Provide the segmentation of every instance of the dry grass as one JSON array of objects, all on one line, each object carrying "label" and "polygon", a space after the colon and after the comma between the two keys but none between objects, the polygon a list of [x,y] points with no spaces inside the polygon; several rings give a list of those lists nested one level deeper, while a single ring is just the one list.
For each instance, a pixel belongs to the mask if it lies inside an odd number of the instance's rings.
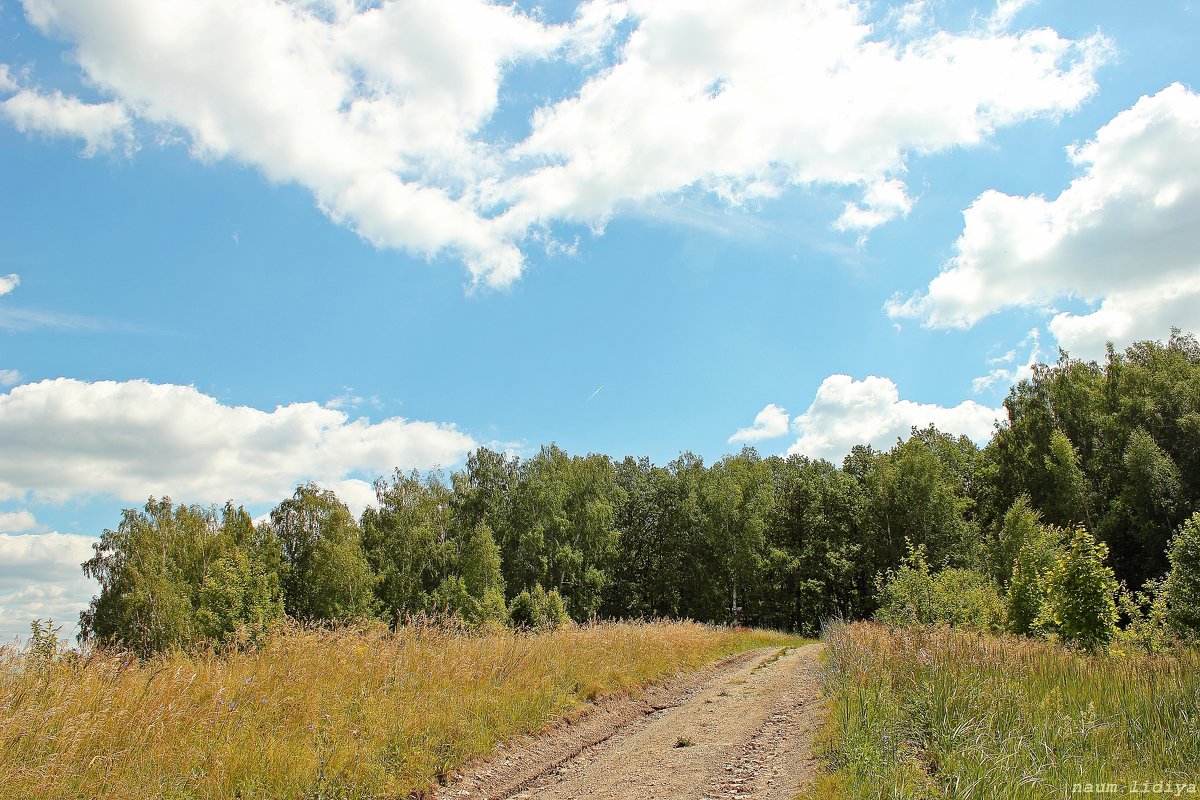
[{"label": "dry grass", "polygon": [[0,798],[400,798],[423,791],[460,763],[491,751],[500,740],[534,729],[602,694],[624,692],[739,650],[792,643],[783,636],[677,623],[605,624],[524,634],[503,630],[471,634],[429,627],[389,631],[367,628],[333,631],[286,631],[270,638],[256,652],[169,654],[141,663],[120,655],[98,653],[40,663],[12,651],[0,650]]},{"label": "dry grass", "polygon": [[834,699],[825,745],[834,774],[823,778],[819,797],[986,798],[1070,797],[1079,787],[1118,785],[1124,795],[1135,782],[1200,784],[1200,652],[1186,650],[1173,655],[1083,654],[1050,643],[941,628],[891,628],[869,623],[833,626],[827,633],[826,680]]}]

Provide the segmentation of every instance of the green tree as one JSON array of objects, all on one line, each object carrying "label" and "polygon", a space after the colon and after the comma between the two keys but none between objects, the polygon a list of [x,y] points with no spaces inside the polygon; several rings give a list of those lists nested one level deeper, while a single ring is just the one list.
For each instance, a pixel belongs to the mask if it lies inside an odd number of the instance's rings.
[{"label": "green tree", "polygon": [[510,593],[539,584],[557,591],[574,619],[584,621],[598,611],[616,552],[619,534],[616,524],[616,509],[625,501],[608,456],[572,457],[553,445],[542,448],[538,455],[522,464],[511,501],[511,519],[506,538],[500,540],[506,584]]},{"label": "green tree", "polygon": [[474,621],[478,619],[480,610],[480,605],[478,600],[470,594],[462,577],[456,575],[452,575],[443,579],[430,598],[429,604],[433,613],[457,616],[466,621]]},{"label": "green tree", "polygon": [[460,557],[460,571],[467,590],[471,596],[481,599],[489,592],[497,591],[503,594],[505,586],[502,570],[501,554],[490,529],[486,524],[480,523],[473,531]]},{"label": "green tree", "polygon": [[[861,468],[865,502],[862,524],[866,541],[866,554],[871,572],[877,573],[897,566],[905,554],[907,545],[925,546],[930,562],[972,566],[978,557],[979,539],[976,527],[968,518],[971,505],[962,474],[955,465],[944,461],[937,448],[931,444],[932,434],[914,429],[912,436],[887,453],[876,456],[871,464]],[[961,446],[973,447],[968,441]]]},{"label": "green tree", "polygon": [[308,621],[350,620],[369,615],[372,606],[375,579],[362,548],[360,528],[347,508],[333,493],[310,483],[297,488],[293,496],[279,504],[270,514],[271,530],[281,545],[283,558],[282,582],[285,608],[291,617]]},{"label": "green tree", "polygon": [[480,523],[474,529],[459,558],[459,570],[462,577],[463,589],[473,601],[464,615],[470,622],[503,622],[507,615],[504,598],[505,591],[500,550],[486,524]]},{"label": "green tree", "polygon": [[730,612],[728,618],[717,608],[708,609],[708,619],[730,619],[736,623],[743,620],[742,609],[750,605],[750,592],[760,571],[766,543],[766,527],[774,502],[770,470],[752,449],[746,448],[739,455],[726,457],[712,466],[701,479],[700,498],[708,550],[714,554],[719,577],[724,580],[724,599]]},{"label": "green tree", "polygon": [[1120,493],[1109,515],[1121,521],[1126,533],[1134,540],[1143,552],[1142,569],[1146,575],[1160,575],[1167,569],[1166,552],[1171,533],[1181,523],[1185,500],[1181,472],[1170,456],[1145,429],[1140,426],[1134,429],[1124,450],[1122,461],[1124,476]]},{"label": "green tree", "polygon": [[178,505],[167,498],[149,500],[142,510],[125,509],[118,529],[105,531],[94,546],[94,556],[83,564],[83,572],[100,583],[100,592],[80,618],[81,640],[95,640],[128,648],[144,656],[173,647],[185,647],[207,639],[217,639],[245,624],[264,624],[282,614],[278,560],[272,552],[274,542],[268,529],[256,529],[245,511],[228,503],[220,516],[215,508]]},{"label": "green tree", "polygon": [[1200,506],[1200,343],[1174,330],[1167,343],[1140,340],[1120,353],[1110,348],[1104,363],[1076,360],[1062,353],[1056,365],[1035,365],[1029,378],[1015,385],[1005,403],[1008,417],[987,448],[991,472],[986,511],[991,521],[1023,492],[1048,522],[1067,526],[1084,521],[1109,548],[1111,564],[1118,578],[1134,589],[1166,572],[1165,543],[1188,509]]},{"label": "green tree", "polygon": [[999,582],[1004,582],[1010,579],[1019,554],[1027,542],[1038,537],[1041,531],[1040,516],[1033,507],[1027,494],[1021,493],[1005,514],[990,544],[989,563],[993,577]]},{"label": "green tree", "polygon": [[464,469],[451,475],[452,491],[451,501],[457,529],[469,532],[481,523],[488,526],[498,542],[509,538],[511,525],[511,505],[519,478],[520,460],[486,448],[480,448],[468,455]]},{"label": "green tree", "polygon": [[280,574],[281,564],[277,541],[269,526],[255,527],[247,512],[228,503],[223,512],[219,533],[224,540],[223,554],[211,561],[200,583],[195,601],[197,631],[205,638],[220,639],[244,625],[262,628],[284,614]]},{"label": "green tree", "polygon": [[1049,519],[1061,525],[1089,523],[1087,481],[1079,462],[1078,453],[1068,437],[1061,430],[1055,430],[1051,436],[1049,451],[1045,464],[1048,479],[1049,489],[1044,508]]},{"label": "green tree", "polygon": [[375,483],[377,507],[367,509],[362,516],[362,542],[367,561],[377,578],[375,595],[383,616],[393,624],[402,620],[405,615],[426,610],[431,601],[431,595],[451,572],[456,547],[450,491],[436,475],[422,476],[415,472],[405,474],[397,469],[390,482],[380,480]]},{"label": "green tree", "polygon": [[857,479],[826,461],[812,461],[799,455],[774,463],[775,500],[767,531],[767,549],[760,581],[765,590],[759,594],[760,604],[755,616],[761,624],[817,634],[824,619],[837,616],[850,619],[863,613],[873,601],[869,575],[860,556],[862,546],[858,523],[862,515],[863,492]]}]

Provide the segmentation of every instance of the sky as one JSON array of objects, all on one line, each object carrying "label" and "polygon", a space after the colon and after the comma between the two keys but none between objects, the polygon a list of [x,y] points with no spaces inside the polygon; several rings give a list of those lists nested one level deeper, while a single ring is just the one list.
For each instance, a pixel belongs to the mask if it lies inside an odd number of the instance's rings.
[{"label": "sky", "polygon": [[260,516],[305,480],[332,487],[356,513],[372,501],[371,481],[396,469],[455,469],[479,445],[526,456],[551,441],[571,452],[645,456],[663,464],[687,449],[711,461],[741,448],[838,460],[857,442],[886,448],[918,424],[988,440],[1010,384],[1063,348],[1079,358],[1200,325],[1200,29],[1191,0],[850,3],[843,0],[620,0],[503,4],[466,0],[0,0],[0,641],[27,632],[30,619],[53,617],[69,634],[96,587],[79,572],[96,536],[152,495],[203,505],[231,500]]}]

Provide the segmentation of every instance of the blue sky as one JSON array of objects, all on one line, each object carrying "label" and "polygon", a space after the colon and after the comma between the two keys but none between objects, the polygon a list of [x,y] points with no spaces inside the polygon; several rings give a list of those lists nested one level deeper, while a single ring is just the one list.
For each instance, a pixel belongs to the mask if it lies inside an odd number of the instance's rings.
[{"label": "blue sky", "polygon": [[661,464],[687,449],[712,459],[751,443],[761,451],[837,458],[859,440],[887,446],[912,425],[932,423],[985,441],[1006,390],[1033,358],[1054,359],[1058,346],[1094,358],[1105,346],[1200,327],[1200,112],[1197,14],[1188,2],[817,3],[616,1],[499,6],[476,0],[268,2],[264,0],[0,0],[0,558],[0,636],[25,630],[32,615],[71,620],[92,589],[76,575],[90,539],[151,493],[202,504],[234,499],[260,514],[308,478],[333,486],[360,511],[371,479],[394,468],[456,467],[479,444],[525,453],[553,440],[571,452],[647,455]]}]

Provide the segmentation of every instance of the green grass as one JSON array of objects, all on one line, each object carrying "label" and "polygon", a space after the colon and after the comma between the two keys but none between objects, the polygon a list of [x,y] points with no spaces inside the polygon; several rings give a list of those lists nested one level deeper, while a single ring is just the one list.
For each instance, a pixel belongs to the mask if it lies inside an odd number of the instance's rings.
[{"label": "green grass", "polygon": [[1050,643],[941,628],[891,628],[871,623],[833,625],[826,634],[825,681],[832,698],[829,721],[821,746],[829,768],[810,797],[881,798],[1061,798],[1082,796],[1088,785],[1116,786],[1125,795],[1134,784],[1184,784],[1184,797],[1190,785],[1200,784],[1200,654],[1193,650],[1172,655],[1084,654]]},{"label": "green grass", "polygon": [[499,741],[539,728],[601,695],[635,691],[648,683],[744,649],[794,644],[794,638],[758,631],[737,631],[688,623],[622,623],[521,634],[503,628],[472,633],[434,627],[400,629],[284,630],[253,652],[166,654],[144,662],[114,652],[44,661],[0,647],[0,798],[110,798],[117,800],[216,798],[320,799],[405,797],[425,789],[466,760],[489,753]]}]

